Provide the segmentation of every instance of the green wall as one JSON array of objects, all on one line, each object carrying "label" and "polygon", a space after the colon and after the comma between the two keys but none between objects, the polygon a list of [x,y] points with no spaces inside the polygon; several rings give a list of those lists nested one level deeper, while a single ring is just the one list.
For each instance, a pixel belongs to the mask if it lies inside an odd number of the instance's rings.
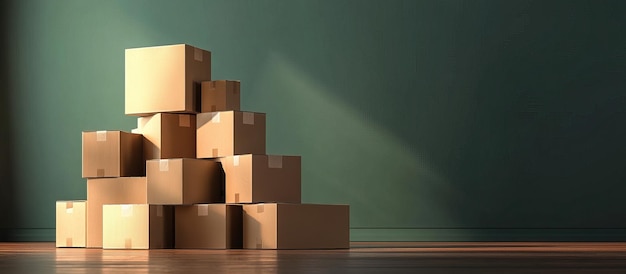
[{"label": "green wall", "polygon": [[270,1],[39,1],[4,2],[2,9],[2,103],[0,107],[1,191],[0,238],[11,240],[54,240],[54,201],[86,198],[85,180],[81,178],[81,130],[131,130],[136,119],[124,116],[124,48],[185,43],[213,51],[213,78],[242,80],[242,109],[267,113],[268,153],[303,155],[303,202],[351,204],[352,240],[626,240],[626,145],[626,1]]}]

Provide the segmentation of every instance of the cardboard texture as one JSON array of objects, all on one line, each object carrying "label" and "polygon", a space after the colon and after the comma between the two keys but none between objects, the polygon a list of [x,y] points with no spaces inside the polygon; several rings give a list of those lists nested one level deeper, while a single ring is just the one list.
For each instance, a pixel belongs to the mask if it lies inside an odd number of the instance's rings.
[{"label": "cardboard texture", "polygon": [[215,161],[199,159],[163,159],[159,160],[151,160],[146,162],[147,170],[148,200],[148,204],[165,204],[174,205],[223,202],[222,190],[224,185],[221,164]]},{"label": "cardboard texture", "polygon": [[234,110],[240,110],[240,81],[218,80],[215,81],[206,81],[201,83],[201,97],[200,112],[206,113],[207,112],[227,111]]},{"label": "cardboard texture", "polygon": [[243,205],[243,246],[247,249],[332,249],[349,248],[349,205],[290,204],[270,203],[268,204],[255,204]]},{"label": "cardboard texture", "polygon": [[158,113],[176,112],[181,113],[197,113],[196,103],[197,95],[200,91],[200,82],[211,80],[211,52],[187,45],[186,44],[126,49],[125,54],[125,114],[143,116]]},{"label": "cardboard texture", "polygon": [[141,133],[144,137],[144,157],[146,160],[157,159],[182,158],[196,158],[196,130],[194,126],[196,123],[196,115],[180,114],[160,113],[152,116],[142,117],[138,118],[138,127],[134,132]]},{"label": "cardboard texture", "polygon": [[102,206],[105,204],[143,204],[147,203],[147,186],[146,177],[122,177],[118,178],[96,178],[87,180],[87,247],[96,248],[102,247]]},{"label": "cardboard texture", "polygon": [[214,204],[196,204],[198,205],[180,206],[176,206],[175,211],[175,248],[198,249],[223,249],[242,248],[243,241],[242,206],[238,205]]},{"label": "cardboard texture", "polygon": [[56,247],[86,247],[86,201],[56,201]]},{"label": "cardboard texture", "polygon": [[145,176],[145,165],[143,161],[143,139],[142,135],[129,133],[121,131],[92,131],[92,132],[82,132],[82,178],[112,177]]},{"label": "cardboard texture", "polygon": [[103,205],[103,249],[153,249],[172,248],[173,244],[174,228],[173,229],[174,214],[173,207],[171,206],[140,204],[119,204],[115,205]]},{"label": "cardboard texture", "polygon": [[222,164],[225,175],[225,196],[226,203],[255,203],[264,202],[297,203],[301,203],[301,156],[256,155],[248,154],[246,155],[240,155],[224,157],[219,159]]},{"label": "cardboard texture", "polygon": [[229,156],[243,154],[265,154],[266,148],[266,118],[265,114],[261,113],[235,111],[226,111],[224,112],[214,112],[197,114],[197,158],[212,158]]}]

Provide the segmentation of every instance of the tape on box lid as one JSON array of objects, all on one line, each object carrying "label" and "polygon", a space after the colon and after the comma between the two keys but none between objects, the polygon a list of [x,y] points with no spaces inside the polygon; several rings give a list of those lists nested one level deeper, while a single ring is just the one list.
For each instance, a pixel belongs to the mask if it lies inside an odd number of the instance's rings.
[{"label": "tape on box lid", "polygon": [[282,168],[283,158],[282,156],[276,155],[268,155],[268,168]]},{"label": "tape on box lid", "polygon": [[164,172],[170,171],[169,170],[169,160],[167,159],[163,159],[159,160],[159,171]]},{"label": "tape on box lid", "polygon": [[238,155],[234,156],[233,157],[233,166],[239,166],[239,160],[240,160]]},{"label": "tape on box lid", "polygon": [[198,204],[197,207],[197,216],[208,216],[208,204]]},{"label": "tape on box lid", "polygon": [[73,202],[72,201],[68,201],[67,203],[66,201],[66,214],[73,214],[74,210],[73,206]]},{"label": "tape on box lid", "polygon": [[220,112],[213,112],[209,113],[209,122],[212,123],[220,123]]},{"label": "tape on box lid", "polygon": [[121,210],[121,216],[124,217],[132,217],[133,215],[133,205],[122,205],[120,206]]},{"label": "tape on box lid", "polygon": [[203,51],[201,49],[195,48],[194,49],[194,60],[202,62],[203,60]]},{"label": "tape on box lid", "polygon": [[67,238],[66,239],[66,247],[73,247],[73,238],[71,237]]},{"label": "tape on box lid", "polygon": [[107,139],[107,131],[96,131],[96,141],[100,142],[102,141],[106,141]]},{"label": "tape on box lid", "polygon": [[190,115],[179,115],[179,127],[190,127],[191,125],[191,121]]},{"label": "tape on box lid", "polygon": [[254,113],[250,112],[243,112],[243,124],[252,125],[254,125]]},{"label": "tape on box lid", "polygon": [[257,207],[257,213],[263,213],[264,211],[264,204],[258,204]]},{"label": "tape on box lid", "polygon": [[125,249],[132,249],[132,239],[130,238],[126,238],[125,241]]}]

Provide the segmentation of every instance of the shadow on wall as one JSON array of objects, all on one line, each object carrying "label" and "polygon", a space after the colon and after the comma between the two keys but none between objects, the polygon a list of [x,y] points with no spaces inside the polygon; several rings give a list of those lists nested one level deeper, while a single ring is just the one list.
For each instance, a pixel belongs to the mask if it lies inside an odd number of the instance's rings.
[{"label": "shadow on wall", "polygon": [[9,46],[7,44],[9,33],[9,24],[8,11],[10,4],[3,0],[0,4],[0,36],[3,42],[0,45],[0,83],[3,83],[0,93],[0,185],[0,241],[8,241],[13,239],[11,232],[15,223],[15,216],[13,208],[15,208],[14,197],[14,183],[12,173],[12,156],[11,145],[10,96],[11,86],[10,67],[8,55]]}]

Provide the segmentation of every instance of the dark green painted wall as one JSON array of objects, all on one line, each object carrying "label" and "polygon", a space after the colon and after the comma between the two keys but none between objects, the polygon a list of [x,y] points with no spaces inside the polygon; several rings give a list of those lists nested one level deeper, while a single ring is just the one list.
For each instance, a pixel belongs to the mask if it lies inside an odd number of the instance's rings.
[{"label": "dark green painted wall", "polygon": [[179,43],[187,43],[213,51],[213,79],[241,79],[243,109],[268,113],[268,153],[303,155],[303,202],[351,204],[352,240],[405,240],[626,239],[626,145],[626,1],[190,1],[15,1],[2,7],[2,104],[0,108],[2,193],[1,236],[6,239],[51,240],[54,224],[54,200],[85,198],[85,182],[81,177],[80,132],[85,130],[132,129],[136,120],[124,116],[124,48]]}]

